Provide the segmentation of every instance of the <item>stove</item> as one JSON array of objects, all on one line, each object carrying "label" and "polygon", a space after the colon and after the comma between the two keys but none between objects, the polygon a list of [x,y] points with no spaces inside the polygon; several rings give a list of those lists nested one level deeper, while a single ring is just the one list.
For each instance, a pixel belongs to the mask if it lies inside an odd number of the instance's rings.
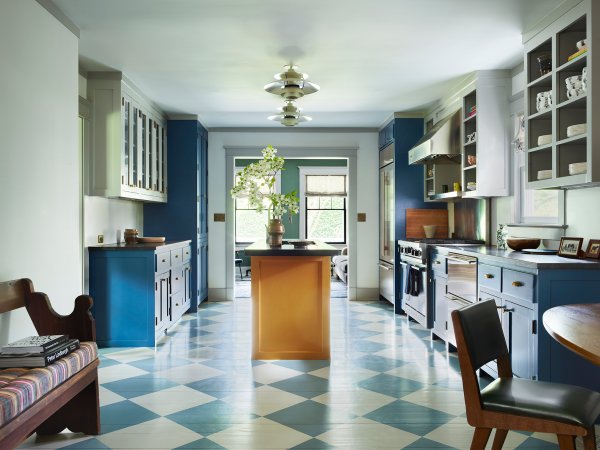
[{"label": "stove", "polygon": [[417,239],[413,240],[397,240],[402,276],[400,295],[402,299],[402,308],[408,316],[427,328],[433,328],[433,295],[428,292],[428,282],[427,271],[429,255],[428,247],[432,245],[457,246],[483,245],[485,241],[464,239]]}]

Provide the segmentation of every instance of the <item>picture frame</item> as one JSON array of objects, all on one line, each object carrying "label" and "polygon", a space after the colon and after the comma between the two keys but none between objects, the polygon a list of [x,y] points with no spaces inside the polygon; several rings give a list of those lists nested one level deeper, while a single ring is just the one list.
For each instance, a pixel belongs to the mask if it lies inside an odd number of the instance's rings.
[{"label": "picture frame", "polygon": [[571,258],[578,258],[580,253],[583,240],[583,238],[571,237],[562,237],[559,245],[558,256],[566,257]]},{"label": "picture frame", "polygon": [[594,239],[590,239],[586,250],[586,258],[600,259],[600,240]]}]

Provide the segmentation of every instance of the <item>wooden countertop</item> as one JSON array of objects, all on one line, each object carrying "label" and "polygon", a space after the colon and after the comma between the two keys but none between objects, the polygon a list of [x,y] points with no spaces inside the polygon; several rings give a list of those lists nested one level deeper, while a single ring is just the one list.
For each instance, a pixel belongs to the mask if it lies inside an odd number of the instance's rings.
[{"label": "wooden countertop", "polygon": [[263,241],[258,241],[245,248],[244,252],[246,256],[333,256],[339,254],[340,250],[328,244],[318,241],[313,241],[315,245],[309,245],[306,247],[296,248],[290,244],[285,243],[289,241],[284,240],[284,244],[280,247],[272,248]]},{"label": "wooden countertop", "polygon": [[594,303],[592,304],[577,304],[560,306],[554,307],[546,311],[543,315],[543,325],[551,336],[567,348],[595,364],[600,366],[600,304]]}]

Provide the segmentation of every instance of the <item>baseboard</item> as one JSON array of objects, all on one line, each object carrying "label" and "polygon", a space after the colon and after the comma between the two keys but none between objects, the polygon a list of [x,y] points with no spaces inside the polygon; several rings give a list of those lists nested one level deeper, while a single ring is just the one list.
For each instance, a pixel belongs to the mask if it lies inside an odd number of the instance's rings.
[{"label": "baseboard", "polygon": [[351,287],[351,285],[348,289],[348,296],[349,300],[354,301],[374,301],[379,299],[379,288],[369,288]]},{"label": "baseboard", "polygon": [[233,300],[233,289],[221,288],[208,288],[208,297],[207,301],[214,301],[216,302],[221,301],[228,301]]}]

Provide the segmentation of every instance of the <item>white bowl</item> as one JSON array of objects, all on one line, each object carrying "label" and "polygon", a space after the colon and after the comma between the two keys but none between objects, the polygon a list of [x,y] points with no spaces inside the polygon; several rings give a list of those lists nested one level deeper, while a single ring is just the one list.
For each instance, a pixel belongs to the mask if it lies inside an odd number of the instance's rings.
[{"label": "white bowl", "polygon": [[580,50],[584,47],[588,46],[587,45],[587,39],[585,39],[578,41],[576,44],[577,49]]},{"label": "white bowl", "polygon": [[474,182],[471,182],[467,183],[467,190],[476,190],[476,183]]},{"label": "white bowl", "polygon": [[580,163],[575,163],[569,164],[568,168],[569,172],[570,175],[574,175],[579,174],[586,173],[587,169],[587,162],[578,162]]},{"label": "white bowl", "polygon": [[570,137],[584,133],[587,131],[587,125],[588,124],[585,123],[581,124],[577,124],[569,126],[566,131],[567,135],[567,137]]},{"label": "white bowl", "polygon": [[552,177],[552,171],[551,169],[549,170],[541,170],[537,172],[537,179],[540,180],[548,179]]},{"label": "white bowl", "polygon": [[545,144],[550,144],[552,140],[552,135],[550,134],[546,135],[543,135],[539,136],[537,142],[538,146],[547,145]]}]

